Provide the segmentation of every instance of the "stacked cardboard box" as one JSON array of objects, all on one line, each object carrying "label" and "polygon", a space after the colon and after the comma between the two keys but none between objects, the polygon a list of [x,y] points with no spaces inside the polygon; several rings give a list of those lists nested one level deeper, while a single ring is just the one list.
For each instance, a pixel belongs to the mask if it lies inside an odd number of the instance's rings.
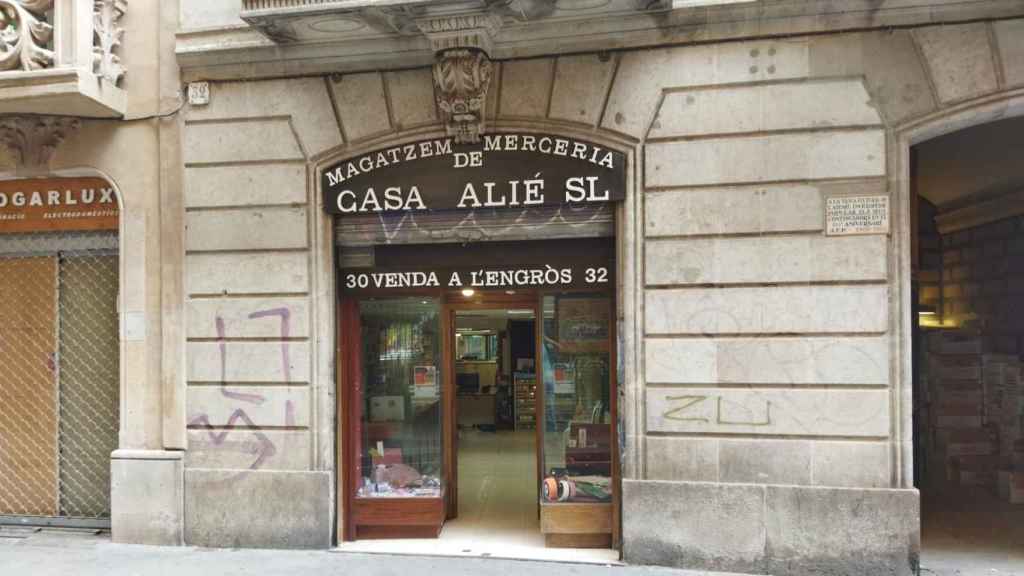
[{"label": "stacked cardboard box", "polygon": [[998,473],[998,490],[1000,498],[1007,501],[1012,504],[1024,504],[1024,473],[1019,471],[1007,470],[1000,470]]},{"label": "stacked cardboard box", "polygon": [[1003,418],[1004,388],[1016,385],[1016,378],[1011,375],[1015,372],[1019,374],[1020,367],[1016,356],[996,354],[983,354],[981,358],[982,372],[982,384],[984,400],[983,409],[983,422],[999,426]]},{"label": "stacked cardboard box", "polygon": [[1018,362],[1008,368],[1005,376],[999,415],[999,425],[1000,435],[999,442],[1000,472],[998,480],[998,488],[1003,499],[1015,504],[1024,504],[1024,390],[1022,390],[1021,373],[1022,365]]},{"label": "stacked cardboard box", "polygon": [[[990,456],[996,451],[989,432],[983,428],[983,416],[984,396],[981,381],[981,369],[980,358],[982,347],[981,339],[977,336],[957,331],[940,331],[930,333],[927,345],[930,410],[930,414],[933,436],[933,453],[937,461],[933,469],[944,469],[951,480],[959,482],[960,458]],[[962,463],[977,467],[981,461],[971,458]]]},{"label": "stacked cardboard box", "polygon": [[930,450],[935,468],[945,470],[947,479],[961,485],[977,485],[996,488],[1008,499],[1024,500],[1024,491],[1017,489],[1024,486],[1024,418],[1024,394],[1021,389],[1021,364],[1018,356],[986,353],[981,335],[963,330],[946,330],[929,333],[927,355],[930,414],[933,436]]}]

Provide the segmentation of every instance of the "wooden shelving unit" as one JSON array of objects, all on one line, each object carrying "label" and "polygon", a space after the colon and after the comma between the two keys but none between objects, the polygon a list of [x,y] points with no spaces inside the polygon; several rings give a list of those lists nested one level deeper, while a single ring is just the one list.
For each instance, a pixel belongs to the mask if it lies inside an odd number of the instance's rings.
[{"label": "wooden shelving unit", "polygon": [[514,376],[515,424],[515,430],[523,430],[536,429],[536,396],[537,392],[536,377],[535,373],[528,373],[516,372]]}]

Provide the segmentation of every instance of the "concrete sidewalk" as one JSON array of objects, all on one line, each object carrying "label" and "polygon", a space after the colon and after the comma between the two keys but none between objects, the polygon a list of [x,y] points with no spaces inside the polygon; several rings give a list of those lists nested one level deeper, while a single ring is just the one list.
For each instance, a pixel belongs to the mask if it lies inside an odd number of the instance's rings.
[{"label": "concrete sidewalk", "polygon": [[358,554],[332,551],[216,550],[209,549],[136,546],[110,543],[108,535],[75,531],[45,530],[30,532],[5,529],[0,531],[0,575],[7,576],[273,576],[347,575],[368,576],[479,576],[525,574],[551,576],[709,576],[713,573],[647,567],[611,566],[490,559]]}]

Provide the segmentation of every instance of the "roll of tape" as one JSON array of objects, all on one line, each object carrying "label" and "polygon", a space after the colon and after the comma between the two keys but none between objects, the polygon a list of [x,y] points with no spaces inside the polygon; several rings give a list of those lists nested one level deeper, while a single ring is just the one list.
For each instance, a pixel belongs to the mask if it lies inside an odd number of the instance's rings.
[{"label": "roll of tape", "polygon": [[543,495],[546,500],[552,502],[558,500],[558,483],[553,477],[548,477],[544,479],[543,488]]},{"label": "roll of tape", "polygon": [[570,493],[572,489],[569,481],[564,479],[559,481],[558,501],[567,501],[570,497]]}]

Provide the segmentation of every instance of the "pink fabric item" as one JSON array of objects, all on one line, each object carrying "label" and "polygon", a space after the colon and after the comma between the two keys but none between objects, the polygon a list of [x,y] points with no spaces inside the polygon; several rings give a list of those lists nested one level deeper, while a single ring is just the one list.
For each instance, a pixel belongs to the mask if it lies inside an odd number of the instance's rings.
[{"label": "pink fabric item", "polygon": [[399,463],[387,466],[384,475],[384,481],[396,488],[404,488],[421,480],[421,475],[417,470],[407,465]]}]

